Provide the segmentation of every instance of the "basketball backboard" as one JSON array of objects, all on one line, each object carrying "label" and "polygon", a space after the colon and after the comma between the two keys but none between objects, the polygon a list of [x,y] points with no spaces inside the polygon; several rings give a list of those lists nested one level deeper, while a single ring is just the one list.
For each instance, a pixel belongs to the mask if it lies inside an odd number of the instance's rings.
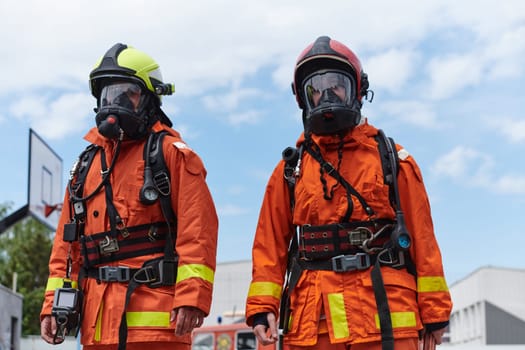
[{"label": "basketball backboard", "polygon": [[60,210],[51,210],[54,208],[61,208],[63,197],[63,191],[62,174],[63,172],[62,159],[30,128],[29,147],[28,202],[30,214],[51,229],[56,230],[60,213]]}]

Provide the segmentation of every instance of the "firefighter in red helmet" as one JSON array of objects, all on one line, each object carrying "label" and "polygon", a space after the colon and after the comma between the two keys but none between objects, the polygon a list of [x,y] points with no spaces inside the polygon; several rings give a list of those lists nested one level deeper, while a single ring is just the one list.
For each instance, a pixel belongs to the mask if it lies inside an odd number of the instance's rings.
[{"label": "firefighter in red helmet", "polygon": [[300,135],[295,148],[287,148],[269,180],[261,209],[253,245],[253,274],[246,305],[247,324],[251,326],[262,345],[278,341],[278,328],[282,329],[285,345],[290,349],[348,349],[417,350],[419,336],[425,331],[432,334],[438,345],[448,324],[452,304],[444,274],[440,250],[435,236],[428,199],[420,170],[412,155],[361,116],[362,99],[372,99],[373,95],[359,59],[347,46],[326,36],[321,36],[304,50],[297,60],[292,88],[303,115],[304,132]]}]

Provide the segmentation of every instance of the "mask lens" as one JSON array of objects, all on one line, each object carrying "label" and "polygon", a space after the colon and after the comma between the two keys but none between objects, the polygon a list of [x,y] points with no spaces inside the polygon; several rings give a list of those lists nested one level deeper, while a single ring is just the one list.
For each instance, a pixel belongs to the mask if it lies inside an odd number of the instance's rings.
[{"label": "mask lens", "polygon": [[138,84],[126,82],[123,82],[104,86],[101,92],[100,101],[100,107],[112,106],[116,106],[126,108],[136,112],[143,98],[142,89]]},{"label": "mask lens", "polygon": [[319,72],[315,73],[306,79],[303,85],[306,98],[310,108],[315,108],[320,104],[323,94],[326,95],[326,90],[330,90],[330,95],[335,94],[343,104],[348,105],[351,103],[351,96],[353,96],[353,79],[349,76],[340,72],[328,71],[330,72]]}]

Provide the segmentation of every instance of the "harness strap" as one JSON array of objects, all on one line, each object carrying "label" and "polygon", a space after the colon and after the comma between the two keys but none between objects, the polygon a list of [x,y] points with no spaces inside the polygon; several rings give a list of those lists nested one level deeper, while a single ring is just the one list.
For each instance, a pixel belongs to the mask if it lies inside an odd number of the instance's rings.
[{"label": "harness strap", "polygon": [[394,340],[391,316],[387,297],[381,272],[379,260],[377,260],[372,269],[371,274],[372,283],[378,312],[381,334],[382,350],[394,350]]},{"label": "harness strap", "polygon": [[[113,200],[113,195],[111,183],[110,181],[106,181],[104,188],[105,188],[106,202],[106,209],[109,218],[111,231],[111,235],[113,238],[117,237],[117,225],[120,227],[122,224],[122,220],[117,210],[114,205]],[[102,173],[104,174],[108,171],[105,152],[103,151],[101,154],[101,165]]]},{"label": "harness strap", "polygon": [[84,257],[84,267],[87,268],[102,264],[150,254],[162,253],[168,243],[169,230],[165,222],[161,222],[144,225],[140,225],[127,228],[130,236],[125,239],[119,239],[114,241],[118,248],[115,252],[107,253],[102,252],[101,246],[105,241],[109,239],[110,231],[95,234],[87,236],[82,236],[80,240],[81,241],[82,253]]},{"label": "harness strap", "polygon": [[[172,276],[164,276],[166,263],[165,259],[162,257],[154,259],[145,262],[142,267],[135,272],[129,282],[125,298],[125,302],[120,324],[119,327],[119,339],[118,350],[125,350],[127,341],[128,329],[127,325],[126,312],[131,296],[136,289],[141,285],[146,285],[151,288],[155,288],[163,286],[174,285],[169,281],[175,281],[177,273],[176,266],[174,270],[172,270],[173,274]],[[177,263],[177,259],[175,259],[175,264]]]},{"label": "harness strap", "polygon": [[[374,214],[373,210],[367,203],[360,193],[355,190],[348,181],[341,176],[339,172],[335,169],[331,163],[325,161],[322,156],[319,152],[315,152],[309,147],[307,147],[306,150],[314,159],[318,161],[320,165],[324,170],[324,171],[342,184],[346,190],[349,196],[353,195],[358,199],[365,212],[370,216]],[[345,218],[348,220],[351,214],[350,206],[352,202],[349,199],[349,211],[346,215]]]},{"label": "harness strap", "polygon": [[376,250],[390,237],[391,229],[395,223],[392,219],[376,219],[372,221],[360,221],[329,224],[316,226],[308,225],[304,225],[299,228],[300,232],[299,243],[299,252],[301,257],[307,260],[314,260],[330,258],[337,255],[346,254],[350,251],[361,247],[365,251],[372,248]]}]

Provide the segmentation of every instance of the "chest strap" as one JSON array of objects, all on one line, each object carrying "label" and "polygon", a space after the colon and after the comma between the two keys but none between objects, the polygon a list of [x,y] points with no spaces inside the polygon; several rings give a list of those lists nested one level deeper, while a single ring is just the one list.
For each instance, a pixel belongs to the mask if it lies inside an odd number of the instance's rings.
[{"label": "chest strap", "polygon": [[325,259],[344,254],[357,249],[363,249],[364,252],[374,248],[370,245],[372,244],[376,247],[381,247],[383,243],[388,240],[395,222],[389,219],[377,219],[373,221],[365,221],[329,224],[316,226],[308,225],[304,225],[299,228],[299,244],[298,249],[300,258],[311,260]]},{"label": "chest strap", "polygon": [[99,265],[136,257],[164,252],[169,233],[169,229],[165,221],[151,224],[141,225],[126,228],[130,235],[124,238],[120,235],[116,238],[112,237],[111,231],[104,232],[91,235],[85,235],[80,238],[84,260],[84,268],[90,268]]}]

